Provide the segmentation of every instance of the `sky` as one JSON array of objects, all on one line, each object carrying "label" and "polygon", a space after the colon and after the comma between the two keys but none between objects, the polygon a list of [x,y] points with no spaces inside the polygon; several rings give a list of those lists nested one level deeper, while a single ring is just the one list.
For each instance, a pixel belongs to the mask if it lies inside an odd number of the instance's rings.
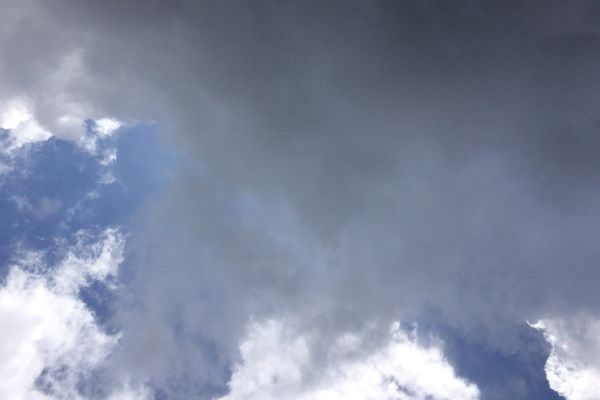
[{"label": "sky", "polygon": [[600,5],[593,1],[429,0],[321,1],[0,0],[0,398],[19,400],[283,400],[598,400],[600,383],[600,163]]}]

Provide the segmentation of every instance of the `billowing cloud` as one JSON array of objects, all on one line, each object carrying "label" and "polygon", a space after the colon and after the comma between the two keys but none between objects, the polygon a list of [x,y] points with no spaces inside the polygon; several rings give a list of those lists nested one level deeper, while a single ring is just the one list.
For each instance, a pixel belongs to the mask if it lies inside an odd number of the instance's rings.
[{"label": "billowing cloud", "polygon": [[340,335],[327,355],[326,367],[314,368],[315,354],[311,354],[310,337],[303,336],[280,321],[271,320],[261,323],[253,323],[240,347],[242,360],[234,369],[229,386],[230,392],[219,400],[250,400],[254,399],[333,400],[349,399],[366,400],[432,400],[457,399],[474,400],[479,398],[479,392],[476,386],[456,376],[452,368],[445,359],[442,351],[437,347],[422,347],[414,335],[400,328],[399,324],[393,325],[388,343],[370,353],[365,354],[359,350],[362,345],[360,337],[352,334]]},{"label": "billowing cloud", "polygon": [[598,398],[598,385],[600,381],[600,321],[587,315],[578,315],[562,319],[542,320],[533,325],[537,329],[541,330],[552,347],[551,353],[546,363],[545,369],[550,386],[567,400],[592,400]]},{"label": "billowing cloud", "polygon": [[13,100],[5,104],[0,105],[0,128],[8,131],[8,136],[7,143],[3,143],[2,153],[10,153],[28,144],[46,140],[52,136],[50,132],[40,126],[28,109],[26,105],[17,100]]},{"label": "billowing cloud", "polygon": [[79,297],[79,291],[90,284],[101,282],[109,283],[116,273],[122,259],[123,237],[118,231],[108,229],[96,238],[81,232],[75,246],[66,249],[64,258],[56,265],[47,265],[43,254],[32,252],[21,253],[19,262],[11,267],[0,290],[0,373],[2,377],[0,384],[0,397],[18,400],[41,399],[81,399],[88,398],[80,393],[80,384],[92,378],[93,372],[118,344],[119,336],[106,333],[98,324],[94,314]]}]

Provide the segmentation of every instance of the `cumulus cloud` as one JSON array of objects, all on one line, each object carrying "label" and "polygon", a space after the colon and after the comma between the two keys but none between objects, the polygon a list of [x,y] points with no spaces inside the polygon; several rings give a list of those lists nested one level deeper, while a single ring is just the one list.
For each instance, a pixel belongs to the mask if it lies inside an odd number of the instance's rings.
[{"label": "cumulus cloud", "polygon": [[3,146],[2,151],[6,153],[10,153],[28,144],[46,140],[52,136],[52,134],[40,126],[28,109],[25,104],[17,100],[13,100],[5,104],[0,105],[0,128],[8,131],[9,138]]},{"label": "cumulus cloud", "polygon": [[0,397],[14,400],[45,399],[86,399],[79,391],[79,385],[89,379],[94,371],[118,343],[119,336],[106,333],[98,324],[94,314],[79,297],[79,290],[94,282],[105,282],[115,275],[122,258],[124,238],[118,231],[110,228],[97,237],[81,232],[75,245],[66,250],[64,258],[55,265],[47,265],[43,254],[36,252],[23,252],[15,265],[11,266],[0,291],[0,372],[2,376],[0,383]]},{"label": "cumulus cloud", "polygon": [[251,324],[248,334],[240,346],[242,361],[234,367],[229,386],[230,392],[218,400],[286,399],[301,400],[335,400],[339,399],[374,400],[442,400],[459,399],[472,400],[479,399],[479,392],[476,386],[457,376],[445,359],[442,350],[436,346],[426,347],[420,345],[413,333],[401,329],[399,324],[394,324],[388,343],[366,354],[360,354],[361,340],[359,336],[347,334],[338,337],[327,358],[326,368],[315,367],[310,345],[311,338],[294,331],[282,321],[269,320],[265,322]]},{"label": "cumulus cloud", "polygon": [[587,315],[580,315],[560,319],[542,320],[531,326],[542,331],[546,339],[552,345],[552,351],[546,363],[545,369],[550,386],[567,400],[592,400],[598,398],[598,385],[600,381],[600,321],[594,317]]},{"label": "cumulus cloud", "polygon": [[[45,141],[55,136],[61,137],[62,129],[56,129],[52,131],[40,124],[32,113],[30,106],[20,99],[10,99],[2,103],[0,97],[0,176],[12,171],[20,158],[27,158],[27,149],[36,144]],[[123,126],[123,122],[110,118],[100,118],[79,121],[76,128],[74,127],[71,135],[66,136],[66,139],[71,140],[82,149],[92,155],[98,157],[98,163],[106,169],[100,180],[100,184],[109,184],[115,181],[109,166],[117,160],[117,153],[115,148],[103,145],[117,130]],[[91,126],[86,128],[86,124]]]}]

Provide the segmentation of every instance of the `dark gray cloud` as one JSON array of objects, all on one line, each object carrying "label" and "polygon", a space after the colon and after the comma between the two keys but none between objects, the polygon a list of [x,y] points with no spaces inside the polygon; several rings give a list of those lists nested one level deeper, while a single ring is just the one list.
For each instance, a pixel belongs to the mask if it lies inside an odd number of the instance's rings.
[{"label": "dark gray cloud", "polygon": [[[435,308],[463,334],[507,352],[519,345],[515,329],[522,321],[598,309],[599,204],[598,71],[600,66],[599,7],[592,2],[443,1],[319,2],[73,2],[66,2],[7,4],[2,23],[0,80],[3,96],[22,95],[34,103],[38,120],[61,133],[55,116],[78,111],[101,115],[158,122],[165,140],[177,145],[190,161],[189,170],[174,183],[171,192],[145,210],[141,231],[131,246],[133,260],[130,297],[137,308],[123,311],[128,340],[122,363],[143,364],[140,374],[206,377],[210,383],[221,383],[249,315],[304,314],[308,325],[336,331],[358,326],[367,321],[419,316],[425,307]],[[66,55],[76,61],[64,67]]]}]

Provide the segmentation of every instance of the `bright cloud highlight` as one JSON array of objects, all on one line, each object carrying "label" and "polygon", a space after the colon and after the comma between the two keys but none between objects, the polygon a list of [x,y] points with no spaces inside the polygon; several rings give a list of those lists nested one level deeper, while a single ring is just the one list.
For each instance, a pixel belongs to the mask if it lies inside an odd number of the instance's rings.
[{"label": "bright cloud highlight", "polygon": [[361,354],[361,337],[349,334],[340,336],[327,358],[326,367],[317,366],[315,359],[317,355],[311,351],[311,336],[299,334],[280,321],[271,320],[264,323],[253,323],[240,347],[242,361],[236,365],[229,385],[230,393],[219,400],[268,400],[272,399],[317,400],[447,400],[455,399],[474,400],[479,398],[479,390],[475,385],[458,376],[445,358],[441,348],[436,346],[426,347],[420,344],[413,332],[406,332],[397,323],[392,327],[388,343],[368,354]]},{"label": "bright cloud highlight", "polygon": [[549,319],[540,321],[531,326],[542,331],[546,339],[552,345],[552,350],[545,367],[547,378],[551,388],[563,396],[567,400],[593,400],[598,399],[600,383],[600,320],[581,315],[576,317],[560,319]]},{"label": "bright cloud highlight", "polygon": [[76,245],[69,249],[60,263],[54,266],[44,265],[43,256],[37,252],[25,252],[18,263],[10,268],[5,284],[0,291],[0,398],[18,400],[59,399],[83,399],[77,388],[79,383],[87,378],[118,342],[119,336],[107,334],[96,322],[93,312],[79,299],[79,290],[95,280],[105,282],[115,276],[122,257],[124,238],[117,230],[107,229],[97,239],[86,232],[79,232]]}]

